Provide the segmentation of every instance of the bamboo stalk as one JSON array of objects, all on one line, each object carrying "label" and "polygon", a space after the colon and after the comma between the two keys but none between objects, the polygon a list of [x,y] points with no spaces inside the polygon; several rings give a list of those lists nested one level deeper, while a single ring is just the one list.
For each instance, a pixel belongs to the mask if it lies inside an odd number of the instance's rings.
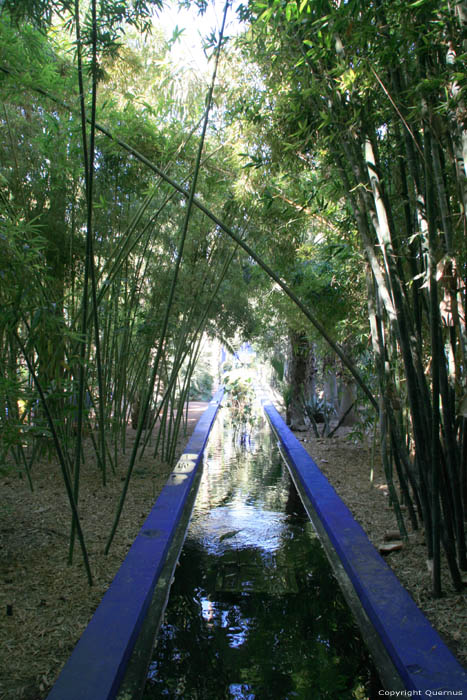
[{"label": "bamboo stalk", "polygon": [[87,550],[72,487],[70,476],[68,469],[55,428],[54,422],[50,413],[46,398],[24,345],[16,330],[14,334],[28,367],[31,376],[38,392],[48,423],[51,432],[65,485],[66,490],[77,532],[80,544],[89,585],[93,585],[93,581],[88,556]]},{"label": "bamboo stalk", "polygon": [[[210,219],[245,251],[282,290],[302,312],[346,366],[373,406],[378,411],[378,403],[357,368],[346,355],[340,347],[331,337],[309,308],[302,302],[288,286],[258,254],[228,226],[195,197],[193,197],[192,203]],[[96,129],[108,137],[162,178],[187,199],[191,196],[188,192],[147,158],[131,146],[113,134],[104,126],[96,122]],[[41,88],[35,88],[37,92],[73,111],[70,107]],[[7,68],[0,66],[0,71],[12,76],[12,71]]]},{"label": "bamboo stalk", "polygon": [[431,370],[432,392],[431,441],[431,452],[432,456],[431,469],[431,494],[433,553],[433,572],[432,576],[433,594],[435,598],[441,597],[441,568],[440,551],[441,531],[440,496],[440,452],[439,437],[440,421],[439,402],[440,380],[440,352],[438,328],[439,311],[436,278],[436,266],[435,255],[436,233],[434,223],[433,200],[433,189],[428,160],[432,145],[430,129],[428,124],[425,129],[425,150],[427,199],[427,217],[429,236],[428,268],[430,289],[430,328],[432,357]]},{"label": "bamboo stalk", "polygon": [[121,497],[111,532],[106,545],[105,552],[107,554],[114,537],[117,528],[133,469],[140,440],[155,382],[165,342],[169,319],[172,306],[185,244],[193,205],[204,143],[212,101],[213,92],[218,68],[226,18],[229,2],[227,1],[225,5],[223,20],[216,52],[216,56],[212,79],[206,102],[205,116],[198,151],[192,183],[188,199],[173,276],[160,336],[158,349],[152,370],[147,392],[143,406],[143,410],[140,416],[134,445]]}]

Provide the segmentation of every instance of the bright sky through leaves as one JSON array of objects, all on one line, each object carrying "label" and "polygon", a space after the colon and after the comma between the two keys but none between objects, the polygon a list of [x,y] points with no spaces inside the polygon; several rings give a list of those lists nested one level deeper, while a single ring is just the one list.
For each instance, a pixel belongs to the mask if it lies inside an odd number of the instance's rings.
[{"label": "bright sky through leaves", "polygon": [[[205,54],[203,46],[209,36],[214,32],[216,41],[219,35],[225,5],[223,0],[210,0],[205,11],[201,16],[196,5],[192,4],[189,9],[178,8],[175,1],[167,4],[154,22],[161,26],[168,41],[174,36],[174,32],[182,32],[174,42],[171,50],[174,61],[202,72],[206,72],[208,68],[207,56],[212,54],[212,48],[208,48]],[[239,2],[234,2],[228,11],[225,35],[231,37],[237,35],[245,28],[238,20],[236,12]]]}]

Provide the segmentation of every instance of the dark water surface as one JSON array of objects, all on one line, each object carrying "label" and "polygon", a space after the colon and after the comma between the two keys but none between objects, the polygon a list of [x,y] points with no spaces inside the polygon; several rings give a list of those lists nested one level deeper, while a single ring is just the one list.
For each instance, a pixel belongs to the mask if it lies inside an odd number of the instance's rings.
[{"label": "dark water surface", "polygon": [[248,435],[233,428],[227,409],[222,409],[213,429],[205,455],[204,470],[190,525],[151,665],[144,699],[181,698],[188,700],[257,699],[344,700],[348,698],[366,698],[371,670],[366,651],[322,549],[281,458],[273,434],[265,421]]}]

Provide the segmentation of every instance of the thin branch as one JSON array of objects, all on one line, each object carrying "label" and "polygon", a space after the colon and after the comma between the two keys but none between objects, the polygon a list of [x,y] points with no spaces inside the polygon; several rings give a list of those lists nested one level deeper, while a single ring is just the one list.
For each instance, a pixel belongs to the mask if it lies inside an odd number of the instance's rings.
[{"label": "thin branch", "polygon": [[38,392],[50,429],[61,468],[62,473],[69,501],[77,531],[80,543],[89,584],[93,586],[93,581],[89,563],[88,555],[81,526],[76,504],[73,493],[69,473],[52,417],[41,385],[38,379],[34,368],[30,360],[24,345],[16,330],[13,333],[24,357],[29,371]]},{"label": "thin branch", "polygon": [[377,73],[373,66],[370,65],[370,69],[374,75],[380,86],[392,105],[397,114],[401,120],[406,129],[410,135],[421,157],[424,158],[423,153],[417,141],[413,132],[405,119],[394,101],[388,90]]},{"label": "thin branch", "polygon": [[[328,334],[323,326],[304,304],[287,285],[247,243],[242,239],[228,226],[213,213],[197,198],[193,196],[193,204],[241,247],[266,273],[270,278],[274,280],[283,291],[303,313],[342,361],[370,401],[376,411],[378,411],[378,403],[356,367],[343,351]],[[188,200],[191,194],[182,187],[157,166],[131,146],[113,134],[108,129],[96,122],[96,129],[105,135],[161,177]],[[40,88],[32,88],[55,102],[72,111],[68,105]],[[16,75],[13,71],[0,66],[0,70],[9,75]]]}]

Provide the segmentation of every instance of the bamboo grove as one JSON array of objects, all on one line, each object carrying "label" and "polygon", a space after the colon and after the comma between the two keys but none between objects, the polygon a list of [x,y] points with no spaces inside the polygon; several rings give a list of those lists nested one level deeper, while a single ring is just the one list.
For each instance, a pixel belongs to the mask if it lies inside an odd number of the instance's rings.
[{"label": "bamboo grove", "polygon": [[[273,119],[277,132],[269,139],[267,161],[280,155],[304,162],[309,169],[322,169],[322,190],[345,202],[358,235],[358,244],[366,274],[369,336],[373,353],[383,459],[389,484],[396,477],[413,528],[424,525],[429,560],[433,565],[433,594],[440,594],[440,548],[442,543],[455,588],[462,589],[460,570],[467,570],[464,527],[467,498],[466,364],[465,287],[466,265],[466,181],[465,64],[467,7],[464,2],[350,2],[254,2],[247,14],[255,17],[251,39],[270,94],[275,95]],[[402,532],[405,527],[395,490],[391,492]]]},{"label": "bamboo grove", "polygon": [[[165,461],[173,463],[178,432],[185,420],[184,408],[205,332],[216,312],[219,292],[235,253],[235,245],[219,237],[217,228],[193,211],[193,197],[199,186],[205,194],[213,184],[213,176],[205,162],[211,157],[206,136],[216,70],[210,87],[199,86],[201,108],[175,131],[173,123],[158,139],[146,138],[143,149],[155,159],[167,157],[162,169],[181,169],[180,181],[188,188],[188,203],[145,166],[141,166],[96,127],[102,72],[116,59],[121,21],[143,32],[151,7],[143,2],[122,17],[112,4],[91,2],[81,9],[78,2],[54,6],[69,33],[74,59],[51,57],[43,33],[52,17],[38,12],[38,4],[31,3],[31,16],[39,26],[20,24],[14,2],[2,25],[4,82],[2,206],[2,462],[11,457],[33,487],[36,461],[52,451],[58,460],[73,516],[70,543],[70,562],[78,535],[88,575],[92,579],[79,513],[80,468],[83,458],[83,435],[90,435],[104,485],[110,472],[115,472],[119,449],[125,449],[126,429],[131,417],[137,435],[106,550],[110,548],[137,458],[150,448]],[[137,116],[129,106],[121,112],[111,103],[108,112],[131,133]],[[177,100],[173,98],[169,113],[158,114],[160,121],[176,120]],[[160,427],[155,447],[147,445],[156,421]],[[139,122],[140,135],[144,137],[144,119]],[[215,51],[216,66],[220,54],[218,45]],[[210,331],[222,335],[222,327]],[[216,179],[217,193],[223,188]]]},{"label": "bamboo grove", "polygon": [[[234,51],[221,32],[211,40],[213,82],[188,78],[169,62],[166,44],[155,35],[146,43],[140,39],[163,8],[160,2],[6,1],[1,16],[2,167],[0,171],[1,256],[0,301],[2,462],[12,459],[34,488],[34,468],[45,451],[55,451],[72,511],[70,559],[77,536],[86,561],[86,548],[78,513],[83,434],[89,435],[103,482],[114,472],[132,412],[137,436],[107,549],[111,543],[138,455],[149,449],[171,462],[205,331],[224,340],[278,334],[282,324],[312,339],[320,336],[360,387],[359,402],[369,404],[379,427],[382,459],[400,529],[424,527],[435,596],[441,594],[441,563],[445,557],[454,587],[460,591],[467,564],[464,523],[467,505],[466,270],[467,125],[464,101],[467,6],[463,1],[260,0],[236,8],[246,27]],[[156,445],[149,446],[149,437],[156,422],[160,424]],[[325,268],[326,284],[316,281]],[[132,39],[123,41],[123,26]]]}]

